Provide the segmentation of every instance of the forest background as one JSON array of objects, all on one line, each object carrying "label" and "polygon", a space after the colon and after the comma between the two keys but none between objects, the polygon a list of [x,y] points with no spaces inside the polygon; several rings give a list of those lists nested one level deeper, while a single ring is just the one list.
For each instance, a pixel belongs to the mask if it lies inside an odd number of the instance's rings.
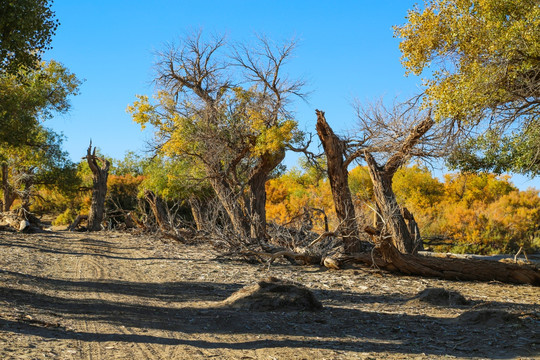
[{"label": "forest background", "polygon": [[[74,99],[84,98],[86,85],[60,63],[50,60],[33,69],[3,72],[2,81],[4,115],[23,103],[32,103],[36,110],[18,113],[19,118],[13,118],[15,124],[27,123],[37,125],[27,128],[3,122],[4,141],[1,152],[2,168],[2,202],[4,211],[20,207],[37,214],[55,214],[55,225],[68,225],[79,214],[88,213],[91,202],[92,175],[86,161],[79,162],[74,149],[69,154],[63,150],[63,137],[56,132],[58,124],[52,129],[46,128],[52,118],[78,106],[69,102],[70,96],[83,93]],[[414,214],[425,243],[441,251],[483,253],[513,253],[523,246],[529,253],[540,250],[540,199],[538,190],[519,188],[512,184],[509,176],[483,172],[455,172],[441,176],[439,170],[433,170],[420,162],[411,161],[394,176],[393,187],[399,203]],[[141,218],[150,214],[143,201],[147,189],[165,200],[170,214],[174,215],[175,226],[194,226],[195,219],[190,210],[194,194],[203,199],[212,199],[212,188],[193,172],[193,165],[167,156],[147,156],[140,152],[130,152],[120,159],[108,158],[111,164],[106,205],[107,227],[119,226],[127,212],[135,212]],[[325,231],[325,215],[332,230],[340,225],[335,212],[329,181],[324,170],[324,157],[314,164],[301,157],[297,165],[290,168],[276,167],[266,184],[266,212],[268,221],[293,227],[302,227],[306,212],[310,214],[314,231]],[[101,115],[87,114],[73,122],[77,133],[76,147],[83,156],[89,133],[107,155],[109,141],[99,137],[106,132],[116,138],[131,137],[122,122],[105,124],[84,117]],[[373,215],[374,199],[373,188],[367,167],[352,163],[348,181],[359,216],[369,222]],[[387,13],[397,16],[390,25],[385,23],[387,36],[392,36],[391,25],[401,25],[407,10],[399,8]],[[70,6],[59,1],[60,7],[54,8],[62,20],[68,23],[76,21],[77,16],[61,15]],[[127,100],[120,110],[124,111],[127,103],[133,103],[135,93],[149,91],[138,85],[126,92]],[[536,171],[506,165],[506,169],[515,171],[534,177]],[[328,100],[322,101],[319,94],[308,101],[324,108]],[[398,43],[394,38],[393,60],[399,64]],[[99,11],[98,5],[87,4],[76,11],[89,10]],[[83,107],[75,109],[73,116],[79,118]],[[111,7],[108,17],[123,8]],[[100,108],[107,109],[107,101],[98,101]],[[329,67],[339,69],[338,58]],[[61,59],[71,66],[69,57],[63,55]],[[83,53],[72,48],[71,56]],[[57,24],[51,23],[50,28],[54,34]],[[311,115],[315,119],[313,106],[308,106]],[[59,52],[50,51],[47,56],[56,56]],[[76,46],[91,44],[82,40]],[[328,50],[335,57],[340,51]],[[344,132],[347,126],[342,124],[338,128]],[[91,94],[95,84],[87,87]],[[332,77],[347,77],[334,73]],[[111,82],[123,82],[110,77]],[[342,104],[346,94],[337,102]],[[405,71],[401,68],[400,80]]]}]

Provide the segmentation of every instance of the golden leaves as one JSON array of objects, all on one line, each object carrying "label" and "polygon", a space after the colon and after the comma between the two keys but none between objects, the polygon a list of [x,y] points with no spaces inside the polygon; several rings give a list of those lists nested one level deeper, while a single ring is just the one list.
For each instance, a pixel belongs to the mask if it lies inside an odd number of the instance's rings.
[{"label": "golden leaves", "polygon": [[427,0],[424,9],[416,8],[408,12],[406,24],[394,28],[395,35],[401,39],[402,62],[408,72],[419,76],[430,70],[425,81],[428,99],[424,106],[433,108],[435,119],[451,117],[466,121],[482,115],[484,110],[500,104],[513,101],[516,96],[516,89],[526,90],[526,86],[521,83],[524,74],[533,69],[539,70],[538,59],[540,55],[540,7],[536,1],[488,0]]}]

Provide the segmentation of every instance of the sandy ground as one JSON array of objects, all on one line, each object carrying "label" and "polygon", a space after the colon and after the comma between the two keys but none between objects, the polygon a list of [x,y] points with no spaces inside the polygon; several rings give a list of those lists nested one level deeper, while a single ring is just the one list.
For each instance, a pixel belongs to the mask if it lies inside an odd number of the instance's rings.
[{"label": "sandy ground", "polygon": [[[494,283],[461,282],[398,276],[362,267],[331,271],[315,266],[295,266],[277,263],[269,268],[263,265],[220,259],[206,246],[185,246],[151,237],[112,232],[94,233],[57,232],[34,234],[0,233],[0,359],[341,359],[540,358],[540,288]],[[220,302],[237,290],[269,275],[301,283],[311,289],[325,307],[317,312],[258,312],[223,308]],[[458,291],[470,301],[467,305],[441,306],[412,299],[428,286]]]}]

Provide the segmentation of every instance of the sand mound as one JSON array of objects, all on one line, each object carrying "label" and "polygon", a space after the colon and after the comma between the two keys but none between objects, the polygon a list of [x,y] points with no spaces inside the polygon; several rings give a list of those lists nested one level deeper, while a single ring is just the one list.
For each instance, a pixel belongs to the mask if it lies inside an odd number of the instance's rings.
[{"label": "sand mound", "polygon": [[517,323],[521,321],[518,315],[510,313],[500,310],[477,310],[466,312],[454,319],[463,324],[475,325],[494,326],[507,324],[512,323]]},{"label": "sand mound", "polygon": [[432,305],[443,306],[466,305],[468,302],[459,292],[449,291],[443,288],[428,288],[417,294],[414,298],[409,301],[409,303],[427,303]]},{"label": "sand mound", "polygon": [[234,293],[228,298],[222,302],[223,307],[241,308],[256,311],[313,311],[322,309],[322,304],[318,301],[310,290],[302,285],[272,277],[259,281],[256,285],[247,286]]}]

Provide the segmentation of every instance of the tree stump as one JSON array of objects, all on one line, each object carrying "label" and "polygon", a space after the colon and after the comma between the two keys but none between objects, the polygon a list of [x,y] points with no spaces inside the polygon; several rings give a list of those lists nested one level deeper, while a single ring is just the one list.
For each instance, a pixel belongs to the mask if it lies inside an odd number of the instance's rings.
[{"label": "tree stump", "polygon": [[[96,148],[92,149],[92,143],[90,140],[90,145],[87,150],[87,155],[82,159],[86,159],[92,173],[93,177],[92,200],[90,210],[88,217],[88,231],[100,231],[102,228],[102,223],[104,215],[105,198],[107,191],[107,184],[108,172],[110,167],[110,163],[107,159],[98,157],[96,155]],[[101,164],[97,164],[99,160]]]}]

